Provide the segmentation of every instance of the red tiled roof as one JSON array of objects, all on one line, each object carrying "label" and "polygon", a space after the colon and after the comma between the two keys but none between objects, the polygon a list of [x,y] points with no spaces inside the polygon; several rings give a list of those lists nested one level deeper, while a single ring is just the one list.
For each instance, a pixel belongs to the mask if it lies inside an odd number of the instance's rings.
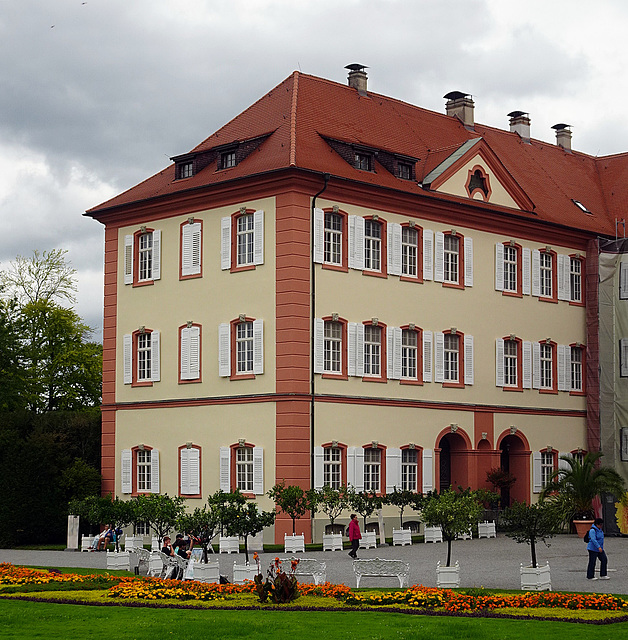
[{"label": "red tiled roof", "polygon": [[[370,92],[365,97],[349,86],[295,72],[280,84],[193,149],[194,153],[271,133],[256,150],[233,168],[218,171],[215,160],[189,179],[175,180],[173,165],[108,201],[88,211],[90,215],[115,207],[292,166],[420,195],[426,192],[415,182],[399,180],[376,161],[373,172],[359,171],[341,157],[324,139],[328,138],[417,158],[416,173],[419,182],[466,141],[481,136],[516,182],[526,193],[535,206],[535,214],[538,219],[596,233],[615,234],[615,218],[625,217],[625,204],[628,194],[628,153],[598,158],[577,152],[569,153],[557,146],[532,139],[528,145],[517,134],[477,124],[474,131],[467,130],[457,118],[426,110],[395,99]],[[572,200],[581,201],[592,214],[585,214]]]}]

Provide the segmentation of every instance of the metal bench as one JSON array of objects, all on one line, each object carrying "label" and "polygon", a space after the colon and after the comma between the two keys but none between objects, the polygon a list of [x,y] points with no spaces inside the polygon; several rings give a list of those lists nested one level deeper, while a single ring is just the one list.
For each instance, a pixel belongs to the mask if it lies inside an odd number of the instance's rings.
[{"label": "metal bench", "polygon": [[297,577],[308,576],[312,576],[315,584],[318,585],[326,581],[326,563],[312,558],[297,558],[294,557],[282,559],[282,564],[285,571],[289,572],[290,563],[294,560],[299,560],[294,574]]},{"label": "metal bench", "polygon": [[357,559],[353,561],[353,568],[356,578],[357,588],[359,588],[362,577],[395,577],[399,580],[400,588],[407,584],[409,572],[409,563],[400,560],[384,559],[376,558],[374,559]]}]

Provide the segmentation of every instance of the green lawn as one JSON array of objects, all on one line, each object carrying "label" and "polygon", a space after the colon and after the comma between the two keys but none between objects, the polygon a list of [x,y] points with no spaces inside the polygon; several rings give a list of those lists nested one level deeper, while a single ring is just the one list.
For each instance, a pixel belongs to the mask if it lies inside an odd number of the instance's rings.
[{"label": "green lawn", "polygon": [[306,640],[336,639],[359,640],[383,639],[460,640],[553,640],[564,637],[574,640],[599,640],[607,638],[614,640],[628,637],[628,623],[599,626],[558,622],[481,619],[408,615],[376,612],[307,612],[187,610],[122,607],[101,607],[0,600],[0,638],[25,639],[110,638],[117,640],[161,640],[167,638],[186,640],[264,638]]}]

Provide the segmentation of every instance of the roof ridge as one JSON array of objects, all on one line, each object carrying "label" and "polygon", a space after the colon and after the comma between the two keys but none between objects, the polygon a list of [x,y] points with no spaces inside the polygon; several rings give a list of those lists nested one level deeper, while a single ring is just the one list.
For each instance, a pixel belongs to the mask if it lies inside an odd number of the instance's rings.
[{"label": "roof ridge", "polygon": [[290,166],[296,166],[296,122],[298,97],[299,71],[295,70],[293,73],[292,100],[290,119],[290,149],[289,160]]}]

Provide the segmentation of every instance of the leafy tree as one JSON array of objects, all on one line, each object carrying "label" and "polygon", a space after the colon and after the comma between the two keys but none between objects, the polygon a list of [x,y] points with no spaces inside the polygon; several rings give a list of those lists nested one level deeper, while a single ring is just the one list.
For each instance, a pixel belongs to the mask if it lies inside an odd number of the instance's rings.
[{"label": "leafy tree", "polygon": [[246,563],[249,564],[248,545],[247,540],[249,535],[255,535],[264,529],[274,523],[276,515],[274,511],[269,512],[259,511],[256,503],[247,500],[245,496],[238,491],[226,495],[226,504],[223,514],[223,521],[228,535],[233,536],[241,536],[244,540],[244,546]]},{"label": "leafy tree", "polygon": [[203,550],[203,562],[208,563],[208,551],[211,541],[218,532],[223,522],[225,515],[225,508],[227,494],[222,491],[219,491],[214,494],[209,496],[207,500],[207,504],[200,508],[197,507],[192,513],[184,513],[177,522],[177,528],[193,536],[200,544]]},{"label": "leafy tree", "polygon": [[160,547],[164,537],[172,530],[183,513],[184,507],[184,500],[181,496],[170,497],[166,494],[151,494],[146,496],[143,504],[144,512],[142,516],[142,520],[148,522],[151,528],[157,537]]},{"label": "leafy tree", "polygon": [[538,503],[530,505],[516,502],[502,511],[502,520],[507,536],[512,538],[518,543],[526,543],[530,546],[532,567],[537,568],[536,544],[539,540],[549,547],[548,539],[559,533],[562,521],[562,515],[556,505],[541,499]]},{"label": "leafy tree", "polygon": [[386,494],[385,499],[384,497],[385,504],[393,505],[399,509],[400,519],[400,528],[403,528],[403,513],[406,508],[410,507],[418,511],[421,509],[422,499],[422,495],[408,490],[399,490],[395,487],[393,492]]},{"label": "leafy tree", "polygon": [[357,492],[351,487],[348,492],[348,497],[349,505],[355,512],[363,517],[364,531],[366,528],[366,521],[374,512],[376,510],[382,506],[382,499],[375,494],[370,492]]},{"label": "leafy tree", "polygon": [[311,505],[314,510],[318,510],[326,514],[330,521],[332,531],[335,520],[349,505],[348,490],[346,486],[343,486],[338,489],[334,489],[328,485],[324,485],[321,489],[309,491],[309,500]]},{"label": "leafy tree", "polygon": [[451,562],[451,553],[452,543],[456,536],[467,532],[474,523],[478,522],[481,514],[481,507],[472,492],[459,492],[449,489],[439,494],[435,492],[427,494],[422,505],[422,518],[427,526],[441,526],[443,539],[447,541],[447,557],[446,566],[449,567]]},{"label": "leafy tree", "polygon": [[15,300],[6,300],[0,299],[0,411],[12,411],[24,409],[26,405],[24,394],[25,379],[21,363],[21,352],[22,348],[20,340],[19,330],[17,326],[18,309]]},{"label": "leafy tree", "polygon": [[61,486],[65,489],[69,499],[83,499],[89,496],[94,496],[99,495],[102,481],[102,477],[98,470],[81,458],[75,458],[72,465],[62,470],[61,475]]},{"label": "leafy tree", "polygon": [[292,527],[293,535],[296,535],[296,519],[304,516],[312,507],[308,492],[296,485],[285,485],[284,481],[273,486],[267,495],[274,500],[277,506],[292,519]]},{"label": "leafy tree", "polygon": [[104,521],[111,525],[115,532],[115,544],[116,552],[119,552],[119,536],[117,532],[130,524],[132,518],[130,505],[129,501],[123,500],[118,497],[111,499],[111,494],[106,498],[107,502],[103,513]]}]

